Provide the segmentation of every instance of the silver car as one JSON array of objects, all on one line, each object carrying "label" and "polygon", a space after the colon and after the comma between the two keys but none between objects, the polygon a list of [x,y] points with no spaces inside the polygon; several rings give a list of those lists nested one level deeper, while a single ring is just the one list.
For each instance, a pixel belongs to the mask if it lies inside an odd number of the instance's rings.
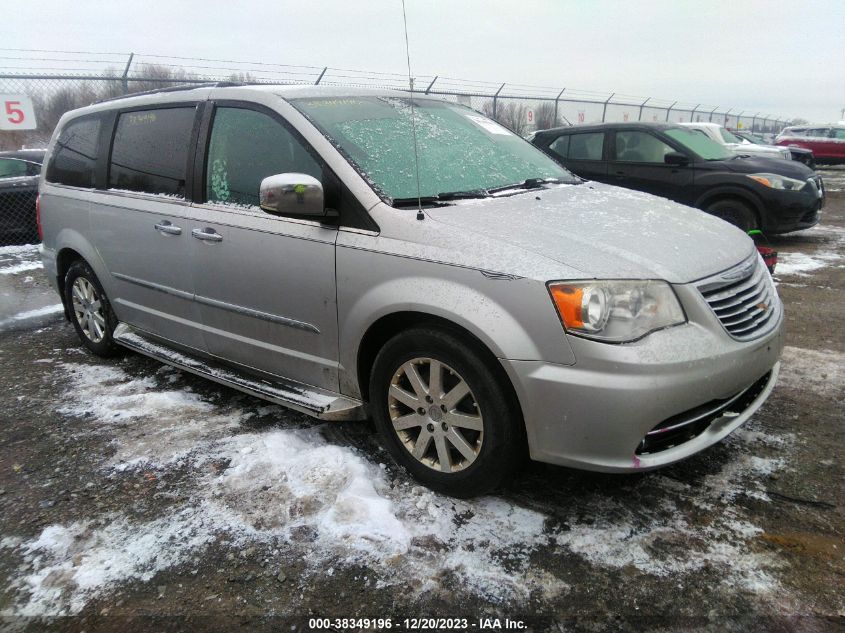
[{"label": "silver car", "polygon": [[403,92],[288,86],[210,87],[168,90],[101,103],[65,114],[52,138],[40,187],[40,222],[44,265],[85,347],[104,357],[126,347],[201,376],[328,421],[372,417],[387,449],[418,481],[449,494],[469,497],[507,481],[526,455],[543,462],[607,472],[634,472],[673,463],[716,443],[749,419],[775,385],[783,341],[783,306],[751,240],[739,230],[697,210],[629,190],[582,181],[509,130],[470,108]]}]

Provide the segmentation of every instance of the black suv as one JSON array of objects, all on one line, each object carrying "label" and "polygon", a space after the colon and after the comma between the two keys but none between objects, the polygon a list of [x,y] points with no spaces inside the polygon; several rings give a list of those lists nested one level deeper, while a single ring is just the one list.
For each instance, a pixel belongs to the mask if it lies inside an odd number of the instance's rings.
[{"label": "black suv", "polygon": [[0,152],[0,244],[31,243],[39,241],[36,224],[36,200],[38,192],[38,181],[46,150],[20,150]]},{"label": "black suv", "polygon": [[759,229],[774,234],[809,228],[817,224],[824,201],[824,190],[821,178],[805,165],[789,160],[735,155],[697,130],[668,123],[608,123],[551,129],[536,132],[531,139],[533,143],[580,177],[659,195],[703,210],[726,220],[745,230]]}]

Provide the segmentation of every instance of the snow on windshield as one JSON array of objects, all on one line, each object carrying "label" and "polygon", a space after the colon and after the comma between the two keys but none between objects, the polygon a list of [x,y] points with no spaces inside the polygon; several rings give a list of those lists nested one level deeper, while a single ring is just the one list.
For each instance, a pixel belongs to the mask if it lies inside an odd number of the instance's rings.
[{"label": "snow on windshield", "polygon": [[432,196],[445,192],[481,190],[518,183],[530,178],[557,178],[575,182],[566,171],[531,145],[499,124],[468,108],[429,99],[415,100],[413,119],[410,100],[405,97],[366,97],[292,100],[346,155],[366,175],[377,190],[392,200],[417,197],[414,140],[416,134],[421,196]]}]

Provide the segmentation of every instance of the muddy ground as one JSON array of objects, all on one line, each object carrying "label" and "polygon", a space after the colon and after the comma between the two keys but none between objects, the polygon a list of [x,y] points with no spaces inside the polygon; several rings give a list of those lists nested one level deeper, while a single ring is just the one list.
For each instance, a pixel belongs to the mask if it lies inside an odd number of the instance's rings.
[{"label": "muddy ground", "polygon": [[[337,622],[335,618],[392,618],[392,629],[445,629],[450,623],[404,621],[415,617],[451,617],[458,630],[482,629],[486,618],[521,620],[535,630],[585,631],[630,630],[828,631],[845,629],[845,524],[843,484],[845,400],[845,193],[832,190],[819,228],[770,240],[783,257],[778,287],[787,309],[788,337],[779,385],[756,417],[726,441],[682,463],[657,472],[626,476],[601,475],[535,464],[498,495],[460,502],[421,489],[391,464],[366,423],[327,425],[187,375],[136,355],[105,361],[84,353],[71,327],[63,321],[32,249],[0,250],[0,593],[0,629],[78,631],[309,630],[309,617],[334,630],[376,628],[377,622]],[[841,189],[844,171],[829,171],[830,189]]]}]

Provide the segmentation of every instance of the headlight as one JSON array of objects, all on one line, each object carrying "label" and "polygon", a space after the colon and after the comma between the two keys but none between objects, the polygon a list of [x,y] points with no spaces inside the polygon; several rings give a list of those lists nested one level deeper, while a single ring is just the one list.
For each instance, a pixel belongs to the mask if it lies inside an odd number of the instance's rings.
[{"label": "headlight", "polygon": [[548,285],[551,296],[567,332],[606,342],[629,342],[640,338],[655,330],[685,323],[686,318],[673,290],[668,283],[662,281],[638,280],[598,281],[579,281],[553,282]]},{"label": "headlight", "polygon": [[748,177],[767,187],[784,190],[797,191],[801,189],[806,185],[806,181],[794,179],[771,173],[760,173],[758,174],[750,174]]}]

